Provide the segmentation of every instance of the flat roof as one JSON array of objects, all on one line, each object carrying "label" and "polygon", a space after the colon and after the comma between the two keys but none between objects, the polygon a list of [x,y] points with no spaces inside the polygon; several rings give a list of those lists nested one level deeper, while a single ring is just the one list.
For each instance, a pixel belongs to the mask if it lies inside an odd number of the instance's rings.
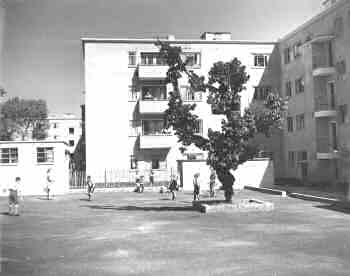
[{"label": "flat roof", "polygon": [[153,44],[158,41],[165,42],[172,44],[241,44],[264,45],[274,45],[278,42],[264,41],[242,40],[215,40],[193,39],[181,39],[169,40],[165,39],[147,38],[140,39],[132,38],[95,38],[83,37],[81,39],[83,43],[120,43],[141,44],[146,43]]},{"label": "flat roof", "polygon": [[33,144],[46,144],[59,143],[63,143],[67,145],[69,144],[65,141],[61,140],[28,140],[21,141],[23,140],[17,140],[15,141],[0,141],[0,144],[28,144],[32,143]]},{"label": "flat roof", "polygon": [[349,4],[350,2],[349,0],[339,0],[339,1],[335,3],[331,6],[327,8],[323,11],[314,16],[302,24],[292,31],[287,34],[278,41],[283,41],[288,39],[302,30],[306,28],[312,24],[320,20],[321,20],[330,13],[342,6],[346,4]]}]

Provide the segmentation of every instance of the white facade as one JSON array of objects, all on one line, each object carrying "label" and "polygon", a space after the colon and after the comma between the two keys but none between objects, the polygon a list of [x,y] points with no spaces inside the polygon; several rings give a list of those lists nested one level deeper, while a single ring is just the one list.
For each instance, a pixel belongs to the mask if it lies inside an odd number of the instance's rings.
[{"label": "white facade", "polygon": [[[179,151],[176,137],[162,130],[163,113],[167,107],[167,96],[171,89],[169,85],[165,87],[162,83],[168,68],[153,58],[159,50],[155,45],[156,39],[83,39],[85,71],[86,111],[86,151],[87,173],[93,176],[100,175],[105,169],[113,169],[132,170],[137,159],[137,168],[147,170],[177,170],[177,161],[185,158]],[[206,76],[213,64],[218,61],[229,61],[236,57],[245,65],[250,78],[246,86],[247,90],[242,93],[241,105],[242,109],[248,106],[254,94],[254,89],[259,83],[265,68],[264,62],[257,63],[256,55],[265,56],[267,60],[274,47],[274,43],[266,42],[251,42],[226,40],[227,32],[223,40],[169,40],[172,44],[181,46],[184,52],[193,57],[194,62],[192,68],[197,74]],[[212,114],[210,106],[206,102],[207,94],[186,96],[188,84],[186,80],[181,80],[181,92],[189,102],[197,104],[196,112],[202,120],[201,129],[205,136],[209,127],[214,128],[220,127],[220,116]]]},{"label": "white facade", "polygon": [[69,161],[69,157],[66,152],[67,148],[67,144],[62,141],[0,141],[0,195],[7,195],[6,188],[9,184],[14,182],[16,177],[20,177],[22,186],[21,190],[24,195],[44,195],[45,193],[44,189],[46,182],[47,169],[52,168],[52,176],[54,180],[54,184],[51,186],[53,195],[63,194],[69,191],[69,172],[68,167]]},{"label": "white facade", "polygon": [[64,141],[68,144],[68,150],[73,153],[80,138],[82,133],[82,124],[81,119],[73,114],[49,114],[48,119],[49,124],[48,135],[47,140],[51,140]]}]

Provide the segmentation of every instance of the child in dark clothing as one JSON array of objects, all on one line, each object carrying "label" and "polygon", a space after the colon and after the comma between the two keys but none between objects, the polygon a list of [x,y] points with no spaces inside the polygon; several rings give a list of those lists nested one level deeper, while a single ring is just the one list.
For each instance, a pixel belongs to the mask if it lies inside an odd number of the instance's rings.
[{"label": "child in dark clothing", "polygon": [[87,179],[87,189],[88,189],[87,191],[89,200],[90,202],[93,193],[95,189],[95,184],[92,182],[91,177],[92,176],[88,176]]},{"label": "child in dark clothing", "polygon": [[169,189],[172,195],[172,200],[175,200],[176,198],[176,190],[178,189],[177,178],[174,174],[173,176],[172,174],[170,183],[169,188]]}]

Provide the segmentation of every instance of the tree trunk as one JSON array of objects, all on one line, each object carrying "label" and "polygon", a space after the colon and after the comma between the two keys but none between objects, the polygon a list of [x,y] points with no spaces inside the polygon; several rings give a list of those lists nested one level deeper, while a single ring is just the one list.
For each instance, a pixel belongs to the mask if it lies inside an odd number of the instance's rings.
[{"label": "tree trunk", "polygon": [[224,192],[225,200],[227,203],[232,203],[232,198],[234,194],[233,187],[235,180],[234,176],[228,171],[223,171],[225,172],[217,172],[218,178],[221,182],[223,184],[223,188]]}]

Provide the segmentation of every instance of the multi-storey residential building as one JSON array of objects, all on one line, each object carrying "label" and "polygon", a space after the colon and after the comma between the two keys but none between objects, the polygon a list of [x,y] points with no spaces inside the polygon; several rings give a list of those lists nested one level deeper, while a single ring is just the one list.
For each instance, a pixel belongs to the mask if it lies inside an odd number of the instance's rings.
[{"label": "multi-storey residential building", "polygon": [[68,148],[71,153],[73,153],[75,149],[82,134],[82,122],[80,118],[73,114],[49,114],[48,119],[49,124],[48,135],[47,140],[55,140],[64,141],[68,144]]},{"label": "multi-storey residential building", "polygon": [[280,40],[279,45],[281,60],[281,95],[289,98],[286,126],[281,142],[282,160],[283,166],[279,172],[279,176],[302,179],[311,182],[323,182],[334,183],[346,179],[349,169],[349,164],[346,157],[350,144],[350,130],[348,108],[350,101],[350,74],[349,70],[350,60],[350,1],[346,0],[340,1],[327,0],[325,4],[325,9],[319,14]]},{"label": "multi-storey residential building", "polygon": [[[177,170],[177,161],[183,159],[204,157],[203,153],[194,149],[190,150],[187,156],[180,153],[176,138],[171,132],[164,130],[164,122],[163,118],[167,105],[168,94],[172,89],[171,85],[165,85],[166,72],[168,68],[158,53],[159,49],[155,44],[158,39],[104,39],[84,38],[83,42],[85,70],[86,110],[86,152],[87,172],[93,176],[97,176],[107,169],[113,168],[131,171],[152,169],[156,172],[170,169]],[[232,41],[229,33],[204,33],[200,39],[178,40],[171,36],[164,40],[174,45],[181,46],[185,56],[191,61],[187,65],[198,74],[206,76],[214,62],[221,61],[229,61],[236,57],[245,65],[250,78],[246,86],[247,90],[242,93],[241,104],[242,109],[248,106],[253,97],[255,89],[259,85],[275,43],[269,42],[241,41]],[[192,91],[185,78],[180,82],[180,89],[184,101],[197,104],[196,112],[201,119],[198,123],[198,132],[206,135],[208,128],[220,128],[221,115],[213,115],[210,105],[206,103],[206,94]]]}]

